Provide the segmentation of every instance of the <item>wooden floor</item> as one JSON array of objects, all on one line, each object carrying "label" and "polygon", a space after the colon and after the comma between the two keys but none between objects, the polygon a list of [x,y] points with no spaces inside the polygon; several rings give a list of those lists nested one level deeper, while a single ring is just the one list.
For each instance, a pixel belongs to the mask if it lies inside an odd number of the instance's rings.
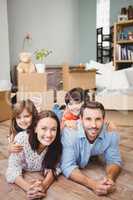
[{"label": "wooden floor", "polygon": [[[46,200],[86,200],[86,199],[95,200],[101,199],[102,200],[133,200],[133,126],[119,126],[118,129],[120,133],[121,140],[120,143],[120,147],[122,155],[123,161],[123,170],[118,179],[117,180],[117,189],[114,193],[110,194],[106,197],[99,197],[95,195],[92,191],[61,176],[59,177],[58,181],[54,182],[54,183],[49,190],[47,195]],[[5,172],[7,164],[8,153],[7,148],[7,137],[9,129],[9,125],[10,121],[8,121],[0,123],[0,199],[5,200],[10,200],[8,199],[15,200],[23,200],[27,199],[25,194],[21,189],[16,186],[7,184],[4,177]],[[97,179],[102,178],[104,175],[104,170],[103,166],[98,164],[98,163],[93,162],[84,172],[88,174],[90,176]],[[31,174],[27,174],[27,178],[33,178]],[[32,175],[36,177],[36,174]]]}]

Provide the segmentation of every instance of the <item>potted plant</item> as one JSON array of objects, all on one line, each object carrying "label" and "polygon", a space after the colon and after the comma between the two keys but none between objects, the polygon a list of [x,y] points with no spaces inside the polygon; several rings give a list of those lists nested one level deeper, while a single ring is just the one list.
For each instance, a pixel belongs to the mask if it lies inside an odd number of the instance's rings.
[{"label": "potted plant", "polygon": [[44,49],[36,50],[34,54],[35,54],[36,61],[37,60],[41,63],[36,64],[37,72],[42,73],[45,71],[45,65],[44,61],[47,56],[52,53],[52,51],[47,49],[43,48]]}]

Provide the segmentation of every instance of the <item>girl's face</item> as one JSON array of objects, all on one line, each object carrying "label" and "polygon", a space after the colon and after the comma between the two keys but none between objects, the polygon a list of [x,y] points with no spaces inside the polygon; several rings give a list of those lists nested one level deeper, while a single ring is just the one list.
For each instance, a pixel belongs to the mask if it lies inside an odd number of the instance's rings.
[{"label": "girl's face", "polygon": [[19,127],[23,129],[27,129],[31,124],[32,120],[32,114],[27,111],[27,109],[24,109],[21,114],[19,114],[16,118],[16,122]]},{"label": "girl's face", "polygon": [[71,100],[68,104],[68,108],[71,113],[77,116],[80,114],[80,109],[83,103],[78,101]]},{"label": "girl's face", "polygon": [[46,147],[48,146],[55,140],[57,132],[57,123],[55,119],[49,117],[45,117],[47,118],[40,119],[38,123],[36,128],[36,132],[38,140],[39,141],[41,145],[40,146],[45,148]]}]

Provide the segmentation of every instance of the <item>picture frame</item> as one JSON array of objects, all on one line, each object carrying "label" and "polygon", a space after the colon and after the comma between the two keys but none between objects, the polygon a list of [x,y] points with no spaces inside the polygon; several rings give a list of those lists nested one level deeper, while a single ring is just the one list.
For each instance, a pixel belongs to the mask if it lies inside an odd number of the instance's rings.
[{"label": "picture frame", "polygon": [[127,21],[128,20],[128,16],[123,14],[119,15],[118,16],[118,22],[123,21]]}]

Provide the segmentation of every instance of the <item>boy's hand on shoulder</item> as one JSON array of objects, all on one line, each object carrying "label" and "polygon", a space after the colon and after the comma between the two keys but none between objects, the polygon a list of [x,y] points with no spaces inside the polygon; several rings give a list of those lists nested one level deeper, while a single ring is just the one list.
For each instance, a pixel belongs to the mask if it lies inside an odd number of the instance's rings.
[{"label": "boy's hand on shoulder", "polygon": [[117,127],[115,123],[111,121],[106,121],[105,124],[107,128],[107,130],[108,132],[117,131]]},{"label": "boy's hand on shoulder", "polygon": [[65,127],[76,129],[77,127],[76,120],[66,120],[64,124]]}]

